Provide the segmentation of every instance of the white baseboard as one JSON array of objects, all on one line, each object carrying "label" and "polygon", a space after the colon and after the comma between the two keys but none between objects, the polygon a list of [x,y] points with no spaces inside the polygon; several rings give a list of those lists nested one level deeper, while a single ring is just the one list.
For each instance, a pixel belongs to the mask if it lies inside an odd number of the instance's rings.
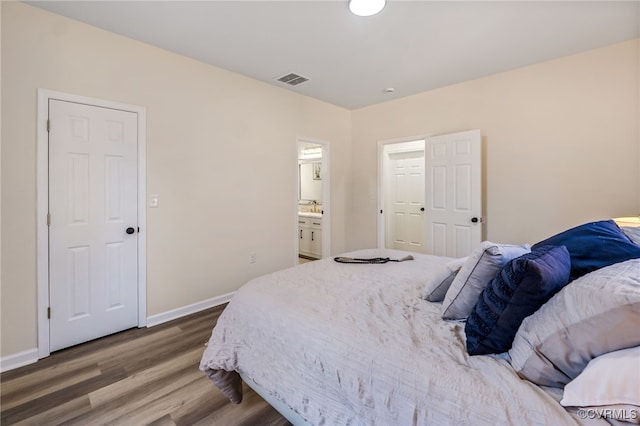
[{"label": "white baseboard", "polygon": [[[147,327],[151,327],[207,309],[229,302],[236,292],[232,292],[193,304],[148,317],[147,318]],[[0,372],[4,372],[37,362],[39,353],[37,347],[29,350],[0,358]]]},{"label": "white baseboard", "polygon": [[27,365],[32,364],[38,361],[38,351],[37,347],[32,349],[15,354],[0,358],[0,372],[3,372],[11,370]]},{"label": "white baseboard", "polygon": [[152,327],[188,315],[229,302],[235,293],[235,291],[206,300],[158,314],[147,317],[147,327]]}]

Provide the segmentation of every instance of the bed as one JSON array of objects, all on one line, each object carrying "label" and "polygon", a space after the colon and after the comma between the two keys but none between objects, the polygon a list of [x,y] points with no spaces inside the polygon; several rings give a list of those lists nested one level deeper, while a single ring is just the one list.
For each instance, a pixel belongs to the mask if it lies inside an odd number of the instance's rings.
[{"label": "bed", "polygon": [[[640,345],[640,259],[640,247],[621,232],[632,253],[622,262],[616,261],[580,278],[592,296],[602,292],[592,284],[624,275],[622,295],[613,297],[625,306],[622,313],[627,322],[618,326],[622,341],[596,348],[589,344],[588,353],[578,363],[573,359],[558,379],[558,362],[547,377],[527,379],[544,369],[548,359],[531,361],[535,349],[526,354],[536,327],[548,321],[551,314],[546,313],[541,320],[537,315],[561,296],[559,305],[566,304],[576,295],[566,291],[573,285],[580,290],[580,285],[566,283],[546,298],[536,313],[523,318],[511,349],[496,354],[470,355],[467,347],[468,319],[451,314],[449,319],[442,319],[461,275],[471,277],[479,271],[478,261],[486,257],[488,243],[467,259],[455,259],[413,253],[413,261],[379,264],[342,264],[329,259],[312,262],[256,278],[239,289],[218,320],[203,354],[200,368],[232,402],[241,403],[243,379],[294,424],[327,425],[489,425],[512,424],[567,425],[628,424],[637,420],[637,404],[617,404],[613,415],[592,408],[562,406],[563,386],[579,374],[569,370],[607,353]],[[402,258],[408,253],[379,249],[368,249],[344,254],[354,258]],[[490,274],[497,275],[523,253],[535,252],[528,246],[519,246],[508,260],[502,259]],[[617,270],[597,279],[588,278],[613,268]],[[496,244],[504,254],[513,248]],[[523,330],[529,321],[532,327],[528,336]],[[513,357],[525,361],[515,367]],[[488,290],[482,290],[477,297],[483,297]],[[442,302],[424,300],[443,298]],[[554,325],[564,320],[553,319]],[[456,302],[464,299],[459,293]]]}]

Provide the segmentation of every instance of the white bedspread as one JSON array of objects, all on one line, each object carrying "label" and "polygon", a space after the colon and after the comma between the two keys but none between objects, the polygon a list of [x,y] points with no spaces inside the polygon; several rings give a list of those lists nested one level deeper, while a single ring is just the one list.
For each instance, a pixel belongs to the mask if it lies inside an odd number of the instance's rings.
[{"label": "white bedspread", "polygon": [[[441,320],[441,305],[424,301],[419,297],[430,268],[451,259],[424,255],[414,255],[415,261],[377,265],[338,264],[331,259],[312,262],[252,280],[238,291],[219,319],[202,359],[201,367],[209,376],[226,373],[218,370],[239,371],[297,412],[312,425],[501,425],[506,424],[571,425],[587,423],[559,406],[562,391],[548,392],[517,376],[505,359],[489,356],[469,356],[465,349],[464,325]],[[364,250],[347,255],[361,257],[403,257],[406,253],[383,250]],[[602,420],[591,420],[589,424],[608,424]]]}]

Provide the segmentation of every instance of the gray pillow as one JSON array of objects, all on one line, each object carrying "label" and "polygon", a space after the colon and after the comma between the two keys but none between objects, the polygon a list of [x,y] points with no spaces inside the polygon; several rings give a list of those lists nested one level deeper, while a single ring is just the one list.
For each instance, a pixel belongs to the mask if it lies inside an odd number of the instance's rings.
[{"label": "gray pillow", "polygon": [[606,353],[640,345],[640,258],[611,265],[582,276],[565,287],[535,313],[524,320],[515,337],[509,353],[512,366],[519,375],[539,385],[562,387],[579,375],[591,359]]},{"label": "gray pillow", "polygon": [[627,237],[635,244],[640,246],[640,226],[636,227],[630,226],[621,226],[620,228]]},{"label": "gray pillow", "polygon": [[509,261],[531,251],[529,245],[520,246],[516,245],[497,244],[485,240],[467,259],[462,267],[455,277],[445,296],[443,304],[443,319],[465,319],[469,316],[477,302],[482,291],[504,266]]},{"label": "gray pillow", "polygon": [[438,269],[430,270],[429,273],[429,278],[424,291],[423,298],[432,302],[439,302],[443,301],[447,291],[451,285],[457,273],[465,262],[467,258],[466,257],[452,260]]}]

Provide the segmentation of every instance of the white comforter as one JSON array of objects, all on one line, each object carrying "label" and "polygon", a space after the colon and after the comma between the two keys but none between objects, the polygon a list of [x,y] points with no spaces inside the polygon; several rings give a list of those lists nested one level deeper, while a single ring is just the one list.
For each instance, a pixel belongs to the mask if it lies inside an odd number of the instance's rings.
[{"label": "white comforter", "polygon": [[[509,424],[572,425],[585,423],[556,402],[561,398],[561,390],[545,390],[519,378],[504,358],[488,356],[469,356],[465,349],[464,325],[441,320],[441,305],[422,300],[420,296],[430,269],[451,259],[424,255],[414,255],[415,261],[377,265],[339,264],[330,259],[309,263],[252,280],[238,291],[219,319],[201,361],[201,369],[215,381],[226,380],[240,372],[298,413],[312,425],[496,425]],[[358,257],[401,257],[407,254],[386,250],[364,250],[347,255]]]}]

